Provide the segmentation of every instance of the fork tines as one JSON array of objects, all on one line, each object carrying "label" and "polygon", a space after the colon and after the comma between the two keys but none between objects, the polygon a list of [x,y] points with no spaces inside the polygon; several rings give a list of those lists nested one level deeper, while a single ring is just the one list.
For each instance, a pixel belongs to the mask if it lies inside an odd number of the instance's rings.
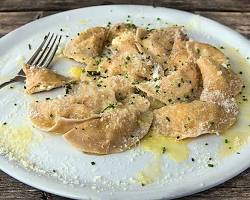
[{"label": "fork tines", "polygon": [[29,60],[27,63],[28,64],[33,66],[44,67],[48,67],[51,62],[52,61],[57,50],[62,36],[61,35],[53,34],[55,33],[50,34],[50,31],[44,38],[43,42],[41,44],[33,55]]}]

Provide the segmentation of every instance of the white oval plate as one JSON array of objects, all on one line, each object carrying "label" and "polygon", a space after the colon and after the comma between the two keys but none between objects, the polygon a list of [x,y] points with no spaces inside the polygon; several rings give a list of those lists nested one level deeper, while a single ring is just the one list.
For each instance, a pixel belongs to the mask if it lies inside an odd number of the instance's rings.
[{"label": "white oval plate", "polygon": [[[144,187],[130,181],[152,158],[152,154],[145,152],[139,147],[123,153],[104,156],[87,155],[77,151],[69,145],[59,136],[52,136],[33,129],[34,138],[39,136],[43,138],[34,145],[29,145],[30,151],[27,159],[35,165],[34,170],[28,170],[14,160],[11,161],[4,156],[0,156],[0,168],[13,177],[29,185],[45,191],[67,197],[81,199],[164,199],[176,198],[205,190],[221,183],[235,176],[250,166],[250,145],[248,144],[241,150],[241,154],[235,154],[223,159],[217,159],[216,157],[221,140],[220,136],[207,136],[199,138],[189,144],[190,152],[189,159],[181,163],[177,163],[164,155],[162,178],[154,183]],[[115,5],[111,6],[101,6],[84,8],[65,12],[43,18],[28,24],[8,34],[0,39],[0,74],[1,82],[17,73],[20,60],[29,58],[32,52],[28,48],[29,42],[34,50],[47,32],[55,32],[72,37],[78,32],[89,27],[100,25],[105,27],[109,21],[113,23],[123,22],[128,19],[139,25],[151,24],[150,27],[166,26],[166,22],[172,24],[185,25],[190,36],[198,40],[208,42],[215,45],[228,44],[239,49],[240,53],[245,57],[249,56],[250,42],[234,31],[218,23],[203,17],[172,9],[148,7],[150,6]],[[48,95],[61,93],[62,91],[58,90],[51,93],[45,93],[29,97],[22,92],[23,84],[15,84],[15,88],[11,90],[7,88],[0,90],[0,108],[1,112],[0,123],[6,121],[13,126],[21,125],[30,123],[26,116],[27,108],[27,102],[35,98],[44,98]],[[73,62],[59,58],[54,61],[55,68],[61,72],[67,74],[67,69]],[[207,168],[207,160],[211,155],[214,159],[215,168]],[[243,126],[246,120],[243,115],[239,126]],[[238,61],[233,58],[231,60],[236,67]],[[191,157],[195,157],[197,162],[191,162]],[[205,142],[209,142],[209,147],[205,147]],[[65,36],[62,45],[67,41]],[[93,160],[97,165],[90,164]],[[19,104],[14,108],[13,103]],[[244,108],[246,114],[249,110]]]}]

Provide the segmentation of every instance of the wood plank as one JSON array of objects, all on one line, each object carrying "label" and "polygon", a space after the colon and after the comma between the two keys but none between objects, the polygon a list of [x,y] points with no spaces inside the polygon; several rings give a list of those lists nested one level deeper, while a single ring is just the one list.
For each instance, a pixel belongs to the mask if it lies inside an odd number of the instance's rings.
[{"label": "wood plank", "polygon": [[17,28],[40,17],[43,15],[43,12],[39,11],[35,12],[5,12],[1,13],[0,11],[0,37]]},{"label": "wood plank", "polygon": [[[238,12],[213,12],[201,11],[197,11],[194,13],[213,19],[226,25],[239,32],[244,35],[250,39],[250,12],[246,12],[242,13]],[[60,11],[33,11],[29,12],[0,12],[0,37],[17,28],[22,25],[23,25],[40,17],[41,17],[53,14]]]},{"label": "wood plank", "polygon": [[[238,200],[249,199],[250,195],[250,184],[249,186],[250,178],[250,168],[238,176],[230,180],[225,183],[206,191],[186,197],[179,199],[184,200],[205,200],[209,199],[218,200]],[[65,200],[66,198],[61,197],[41,191],[26,185],[20,182],[0,171],[0,189],[1,193],[0,200],[17,199],[34,200],[38,199],[47,200]]]},{"label": "wood plank", "polygon": [[0,198],[1,200],[14,199],[32,200],[37,199],[42,199],[43,197],[42,192],[25,184],[20,182],[13,178],[12,178],[6,174],[1,171],[0,172],[0,189],[1,193]]},{"label": "wood plank", "polygon": [[215,11],[250,11],[250,0],[212,0],[214,1],[208,0],[191,0],[193,1],[179,0],[174,1],[172,0],[90,0],[92,1],[86,0],[41,0],[37,1],[33,0],[1,0],[0,11],[22,11],[47,10],[45,11],[52,10],[65,10],[83,7],[90,6],[98,5],[115,4],[132,4],[151,5],[158,6],[167,7],[185,10],[192,11],[198,10]]}]

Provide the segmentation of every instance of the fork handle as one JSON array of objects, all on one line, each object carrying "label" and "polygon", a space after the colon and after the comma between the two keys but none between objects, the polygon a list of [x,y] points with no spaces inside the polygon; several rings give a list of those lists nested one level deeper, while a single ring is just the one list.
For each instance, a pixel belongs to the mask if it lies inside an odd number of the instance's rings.
[{"label": "fork handle", "polygon": [[6,86],[12,83],[16,82],[20,82],[24,81],[24,77],[18,76],[16,77],[15,77],[6,82],[5,82],[1,84],[0,85],[0,89],[1,89]]}]

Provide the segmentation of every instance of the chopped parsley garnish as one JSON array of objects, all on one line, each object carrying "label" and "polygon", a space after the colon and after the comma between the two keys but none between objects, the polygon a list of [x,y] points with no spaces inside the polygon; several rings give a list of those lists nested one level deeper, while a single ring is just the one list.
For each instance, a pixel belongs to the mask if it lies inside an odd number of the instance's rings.
[{"label": "chopped parsley garnish", "polygon": [[196,160],[193,158],[191,158],[191,161],[194,162]]},{"label": "chopped parsley garnish", "polygon": [[65,87],[66,89],[65,93],[68,94],[69,94],[70,90],[72,89],[72,85],[70,84],[66,84]]},{"label": "chopped parsley garnish", "polygon": [[208,123],[212,126],[216,123],[212,121],[211,121]]},{"label": "chopped parsley garnish", "polygon": [[160,86],[158,85],[155,86],[156,90],[156,93],[158,93],[160,88]]},{"label": "chopped parsley garnish", "polygon": [[208,167],[214,167],[214,165],[212,164],[208,164]]},{"label": "chopped parsley garnish", "polygon": [[91,165],[95,165],[96,164],[93,160],[91,163]]},{"label": "chopped parsley garnish", "polygon": [[102,112],[106,111],[108,109],[114,109],[115,108],[115,104],[110,104],[105,108],[104,109]]},{"label": "chopped parsley garnish", "polygon": [[139,84],[139,81],[135,80],[136,81],[132,82],[132,86],[133,85]]},{"label": "chopped parsley garnish", "polygon": [[87,71],[87,73],[91,76],[99,76],[100,74],[100,72],[94,71]]},{"label": "chopped parsley garnish", "polygon": [[[126,23],[126,27],[129,28],[136,28],[135,24],[131,23]],[[128,19],[127,21],[129,21]]]},{"label": "chopped parsley garnish", "polygon": [[102,58],[98,57],[96,58],[95,59],[95,64],[98,65],[101,63]]},{"label": "chopped parsley garnish", "polygon": [[209,143],[205,143],[206,147],[208,144]]},{"label": "chopped parsley garnish", "polygon": [[159,17],[157,19],[158,21],[161,20]]},{"label": "chopped parsley garnish", "polygon": [[108,22],[107,27],[110,28],[111,24],[111,22]]},{"label": "chopped parsley garnish", "polygon": [[166,147],[162,147],[162,153],[163,155],[166,151]]},{"label": "chopped parsley garnish", "polygon": [[228,143],[228,139],[225,139],[225,143]]},{"label": "chopped parsley garnish", "polygon": [[170,122],[170,118],[167,116],[166,115],[166,119],[169,123]]},{"label": "chopped parsley garnish", "polygon": [[28,44],[29,51],[30,50],[32,49],[31,44]]},{"label": "chopped parsley garnish", "polygon": [[46,98],[44,99],[46,100],[50,100],[50,98],[48,97]]},{"label": "chopped parsley garnish", "polygon": [[130,60],[130,57],[128,56],[127,55],[126,60]]},{"label": "chopped parsley garnish", "polygon": [[7,122],[4,122],[3,125],[7,125]]}]

